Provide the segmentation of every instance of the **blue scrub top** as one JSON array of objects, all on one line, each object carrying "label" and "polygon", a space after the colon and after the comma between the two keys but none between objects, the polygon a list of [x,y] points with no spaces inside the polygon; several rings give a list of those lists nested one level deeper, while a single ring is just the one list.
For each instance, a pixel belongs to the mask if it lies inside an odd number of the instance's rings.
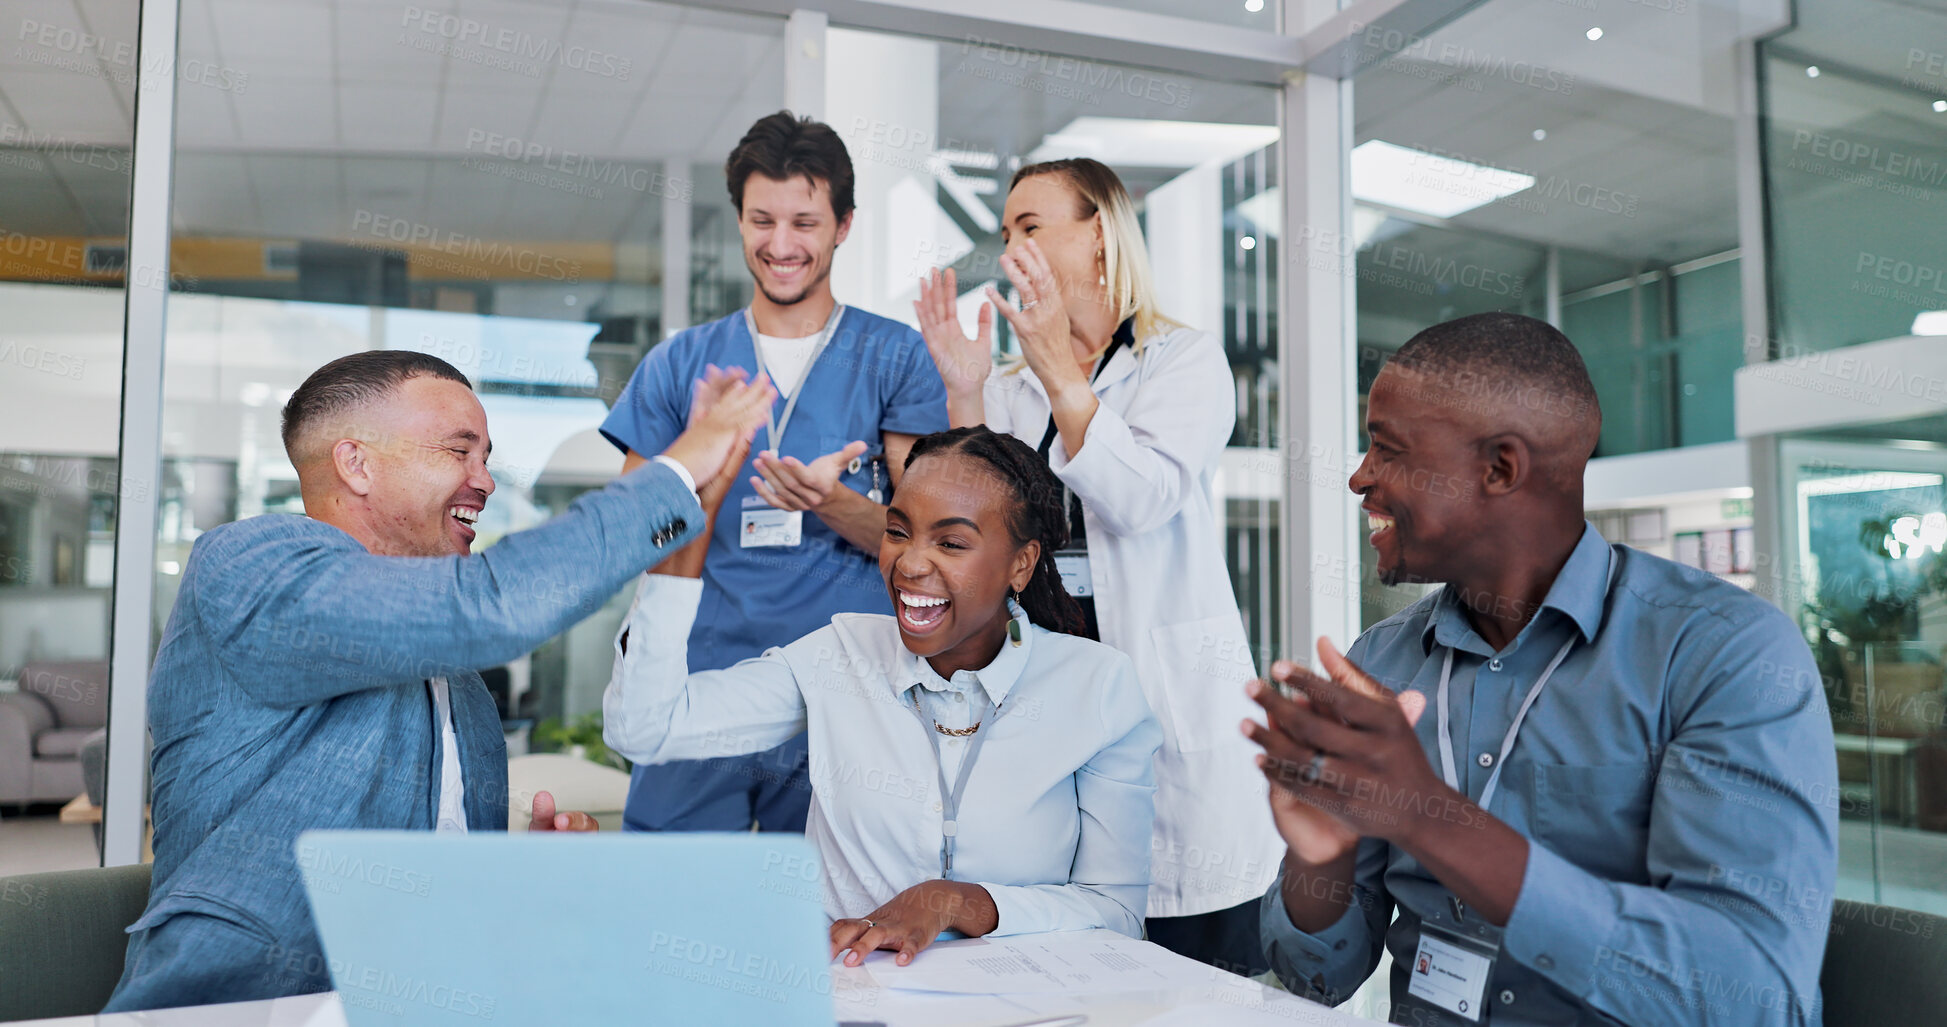
[{"label": "blue scrub top", "polygon": [[[740,544],[741,513],[756,469],[749,459],[737,474],[717,517],[702,575],[703,593],[689,642],[690,671],[719,669],[793,641],[828,624],[840,612],[892,613],[875,552],[861,552],[810,512],[804,515],[802,541],[797,547],[743,548]],[[859,472],[841,474],[840,483],[863,494],[872,489],[874,460],[888,498],[891,493],[889,473],[883,464],[883,432],[925,435],[948,428],[945,389],[919,333],[903,324],[847,306],[830,342],[798,386],[804,392],[780,441],[779,452],[808,463],[859,439],[870,446]],[[756,371],[756,351],[741,310],[719,320],[681,331],[649,352],[632,376],[600,430],[619,449],[653,457],[671,445],[687,421],[693,382],[703,376],[706,364]],[[769,445],[768,428],[759,428],[751,456]],[[781,418],[786,397],[778,397],[773,416]]]}]

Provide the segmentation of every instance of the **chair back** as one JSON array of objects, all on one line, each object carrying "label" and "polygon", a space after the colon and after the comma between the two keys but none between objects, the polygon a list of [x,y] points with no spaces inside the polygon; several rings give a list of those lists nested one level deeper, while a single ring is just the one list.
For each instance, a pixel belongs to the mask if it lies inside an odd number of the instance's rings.
[{"label": "chair back", "polygon": [[1836,899],[1820,980],[1824,1024],[1828,1027],[1871,1027],[1875,1025],[1937,1023],[1947,1008],[1947,919],[1922,912]]},{"label": "chair back", "polygon": [[124,929],[141,915],[149,899],[150,865],[137,865],[18,875],[0,878],[0,1021],[94,1015],[106,1004],[122,973],[128,940]]}]

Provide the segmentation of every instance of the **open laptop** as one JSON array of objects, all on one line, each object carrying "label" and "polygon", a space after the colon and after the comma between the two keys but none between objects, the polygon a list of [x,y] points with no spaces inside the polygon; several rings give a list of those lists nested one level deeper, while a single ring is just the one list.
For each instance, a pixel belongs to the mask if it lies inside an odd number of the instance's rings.
[{"label": "open laptop", "polygon": [[827,920],[822,910],[821,870],[814,848],[800,836],[772,834],[437,834],[421,832],[312,831],[299,836],[295,851],[348,1027],[391,1025],[574,1025],[619,1024],[832,1026],[834,1019]]}]

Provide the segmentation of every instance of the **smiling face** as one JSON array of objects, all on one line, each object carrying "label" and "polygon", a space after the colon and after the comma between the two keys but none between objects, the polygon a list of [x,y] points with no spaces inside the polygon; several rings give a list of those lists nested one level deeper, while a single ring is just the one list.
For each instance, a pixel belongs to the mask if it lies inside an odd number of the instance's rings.
[{"label": "smiling face", "polygon": [[1367,424],[1370,447],[1348,484],[1362,498],[1382,583],[1452,581],[1468,564],[1466,554],[1494,535],[1479,496],[1479,481],[1484,470],[1472,426],[1461,417],[1448,416],[1421,375],[1388,367],[1382,370],[1369,393]]},{"label": "smiling face", "polygon": [[1099,213],[1081,215],[1086,206],[1079,192],[1063,174],[1047,173],[1025,177],[1009,191],[1003,213],[1001,238],[1011,254],[1016,254],[1024,240],[1034,238],[1062,287],[1063,295],[1070,303],[1080,300],[1100,300],[1105,293],[1098,280],[1103,269],[1098,257],[1104,247]]},{"label": "smiling face", "polygon": [[1040,557],[1039,542],[1016,543],[1009,526],[1019,499],[983,460],[948,450],[922,456],[907,467],[888,515],[879,555],[880,568],[893,601],[902,642],[909,651],[933,661],[944,676],[952,669],[985,667],[999,650],[1009,616],[1006,601],[1009,590],[1025,588]]},{"label": "smiling face", "polygon": [[828,184],[802,176],[782,181],[753,173],[744,182],[739,226],[746,262],[758,289],[771,303],[786,307],[829,293],[828,279],[835,249],[849,234],[850,214],[841,220],[834,213]]},{"label": "smiling face", "polygon": [[467,554],[475,537],[474,523],[496,485],[485,464],[491,449],[484,410],[473,392],[464,384],[422,374],[406,381],[353,415],[357,425],[343,428],[330,453],[343,483],[364,508],[362,521],[370,535],[367,548],[382,555],[437,556]]}]

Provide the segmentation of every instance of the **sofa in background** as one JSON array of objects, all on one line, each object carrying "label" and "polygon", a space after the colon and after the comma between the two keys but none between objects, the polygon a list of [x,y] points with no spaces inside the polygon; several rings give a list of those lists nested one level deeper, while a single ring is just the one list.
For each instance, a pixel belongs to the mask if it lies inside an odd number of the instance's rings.
[{"label": "sofa in background", "polygon": [[17,692],[0,694],[0,804],[65,802],[84,792],[82,746],[107,724],[109,664],[105,661],[24,663],[19,674]]}]

